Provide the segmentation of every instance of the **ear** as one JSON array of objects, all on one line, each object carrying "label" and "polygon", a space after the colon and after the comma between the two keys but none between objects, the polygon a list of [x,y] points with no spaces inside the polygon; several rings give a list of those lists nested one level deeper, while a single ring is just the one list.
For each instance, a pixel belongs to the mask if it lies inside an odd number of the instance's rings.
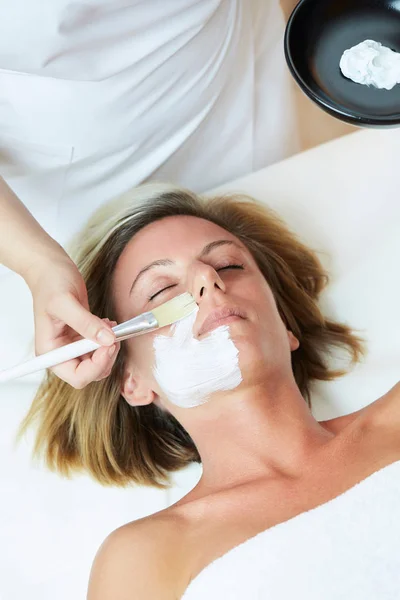
[{"label": "ear", "polygon": [[298,349],[300,345],[300,343],[298,339],[296,338],[292,332],[288,330],[287,332],[289,341],[290,348],[291,352],[292,352]]},{"label": "ear", "polygon": [[134,377],[132,373],[127,371],[124,374],[120,390],[121,394],[131,406],[138,406],[151,404],[155,398],[155,393],[146,383],[140,376]]}]

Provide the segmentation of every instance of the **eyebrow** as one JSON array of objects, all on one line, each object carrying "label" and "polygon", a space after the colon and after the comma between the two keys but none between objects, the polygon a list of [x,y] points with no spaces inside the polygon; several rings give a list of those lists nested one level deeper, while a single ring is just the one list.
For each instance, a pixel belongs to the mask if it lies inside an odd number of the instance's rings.
[{"label": "eyebrow", "polygon": [[[136,277],[133,282],[130,290],[129,294],[130,296],[134,287],[142,276],[150,270],[158,266],[170,266],[176,263],[170,259],[159,259],[147,265],[140,271]],[[229,244],[235,246],[241,250],[243,250],[242,246],[231,240],[226,240],[222,239],[207,244],[202,250],[198,258],[203,258],[208,255],[211,251],[220,246]]]}]

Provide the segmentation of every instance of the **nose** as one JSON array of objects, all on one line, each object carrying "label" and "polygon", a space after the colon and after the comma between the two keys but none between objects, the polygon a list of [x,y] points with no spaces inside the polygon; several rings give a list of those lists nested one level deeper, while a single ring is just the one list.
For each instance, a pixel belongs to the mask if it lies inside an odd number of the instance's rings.
[{"label": "nose", "polygon": [[226,286],[217,272],[212,266],[202,263],[193,267],[192,285],[191,286],[193,296],[197,304],[206,299],[210,300],[211,297],[217,290],[225,293],[226,289]]}]

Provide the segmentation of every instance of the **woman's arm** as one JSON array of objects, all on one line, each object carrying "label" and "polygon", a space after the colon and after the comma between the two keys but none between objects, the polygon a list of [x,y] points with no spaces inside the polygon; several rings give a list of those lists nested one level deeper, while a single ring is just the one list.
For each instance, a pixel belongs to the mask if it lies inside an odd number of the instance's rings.
[{"label": "woman's arm", "polygon": [[48,263],[53,257],[66,255],[65,251],[54,239],[50,237],[7,184],[0,176],[0,262],[26,279],[34,266],[42,262]]},{"label": "woman's arm", "polygon": [[80,357],[65,362],[51,369],[54,373],[72,386],[80,389],[89,383],[107,377],[116,359],[121,343],[115,344],[115,335],[111,328],[113,324],[90,313],[85,283],[77,267],[64,250],[40,225],[0,176],[0,262],[22,276],[32,293],[35,325],[35,349],[37,356],[76,340],[76,333],[102,345],[89,356]]}]

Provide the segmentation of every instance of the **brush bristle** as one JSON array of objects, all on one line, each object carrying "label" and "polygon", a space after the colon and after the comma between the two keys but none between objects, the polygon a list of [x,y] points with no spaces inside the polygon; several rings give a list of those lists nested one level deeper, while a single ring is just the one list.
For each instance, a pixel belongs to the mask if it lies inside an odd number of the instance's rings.
[{"label": "brush bristle", "polygon": [[196,309],[197,305],[190,293],[185,292],[156,308],[151,311],[159,323],[159,327],[163,327],[171,324],[191,314]]}]

